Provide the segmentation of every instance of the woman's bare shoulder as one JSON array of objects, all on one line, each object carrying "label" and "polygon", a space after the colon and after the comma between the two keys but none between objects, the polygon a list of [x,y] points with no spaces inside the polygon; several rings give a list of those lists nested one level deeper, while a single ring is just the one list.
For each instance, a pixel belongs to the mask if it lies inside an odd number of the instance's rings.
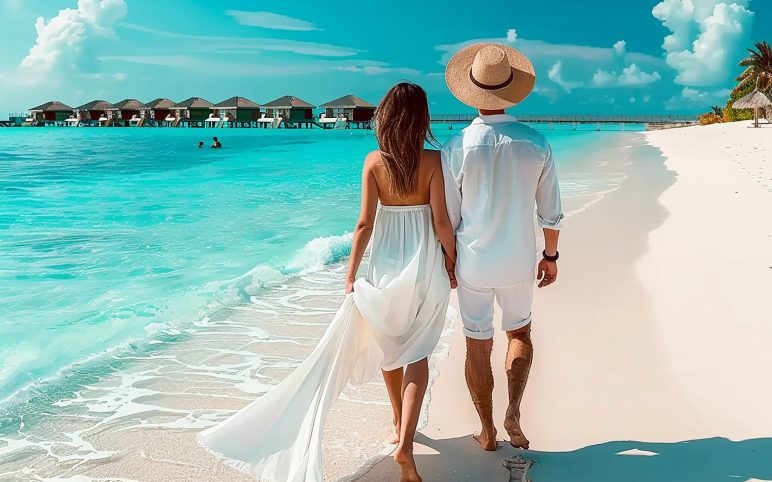
[{"label": "woman's bare shoulder", "polygon": [[436,150],[425,149],[423,152],[422,163],[425,167],[427,169],[433,170],[441,167],[441,155],[440,151]]},{"label": "woman's bare shoulder", "polygon": [[381,158],[379,150],[374,150],[367,154],[364,161],[364,167],[363,165],[364,170],[371,170],[377,165],[381,163]]},{"label": "woman's bare shoulder", "polygon": [[373,150],[366,155],[365,160],[369,162],[376,162],[381,160],[381,155],[380,150]]}]

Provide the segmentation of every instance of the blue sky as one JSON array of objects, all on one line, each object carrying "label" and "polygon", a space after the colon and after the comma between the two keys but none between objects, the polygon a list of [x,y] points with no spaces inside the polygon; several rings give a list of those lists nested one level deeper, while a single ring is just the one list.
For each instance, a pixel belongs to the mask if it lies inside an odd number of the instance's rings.
[{"label": "blue sky", "polygon": [[0,28],[4,42],[0,54],[0,117],[55,98],[73,106],[98,98],[114,102],[129,97],[147,101],[160,96],[177,101],[196,95],[217,102],[237,94],[263,103],[285,94],[295,95],[317,105],[350,92],[376,103],[392,83],[406,79],[419,83],[428,91],[432,110],[437,113],[464,112],[468,109],[453,99],[444,85],[444,63],[458,49],[479,39],[507,42],[531,56],[537,71],[537,89],[516,110],[531,113],[658,113],[702,112],[712,104],[723,104],[738,72],[736,64],[753,41],[772,40],[772,2],[768,0],[493,0],[466,2],[456,0],[272,2],[249,0],[0,0]]}]

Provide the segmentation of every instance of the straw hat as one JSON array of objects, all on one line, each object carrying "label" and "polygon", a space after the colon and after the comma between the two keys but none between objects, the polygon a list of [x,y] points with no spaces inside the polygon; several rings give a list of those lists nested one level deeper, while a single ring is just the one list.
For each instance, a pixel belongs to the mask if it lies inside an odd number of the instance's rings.
[{"label": "straw hat", "polygon": [[509,46],[493,43],[480,43],[465,48],[454,55],[447,64],[445,76],[447,84],[454,96],[467,105],[480,109],[496,110],[509,108],[521,102],[530,94],[535,82],[535,72],[532,64],[527,57],[517,50]]}]

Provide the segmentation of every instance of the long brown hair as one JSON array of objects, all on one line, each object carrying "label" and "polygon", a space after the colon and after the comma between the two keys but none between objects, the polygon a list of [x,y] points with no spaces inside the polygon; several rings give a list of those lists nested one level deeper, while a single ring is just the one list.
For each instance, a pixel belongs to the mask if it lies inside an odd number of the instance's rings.
[{"label": "long brown hair", "polygon": [[434,145],[438,144],[431,131],[428,105],[426,93],[420,86],[407,82],[401,82],[390,89],[378,105],[375,115],[375,132],[381,155],[390,183],[390,192],[394,195],[403,198],[415,193],[418,187],[418,169],[424,142]]}]

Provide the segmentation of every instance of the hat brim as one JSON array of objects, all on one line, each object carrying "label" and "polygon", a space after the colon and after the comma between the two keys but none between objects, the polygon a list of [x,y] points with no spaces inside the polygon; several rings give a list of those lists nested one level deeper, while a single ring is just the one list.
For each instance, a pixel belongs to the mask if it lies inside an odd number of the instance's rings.
[{"label": "hat brim", "polygon": [[[448,87],[454,96],[465,104],[478,109],[496,110],[509,108],[523,101],[532,92],[535,82],[535,71],[531,62],[524,54],[509,46],[493,43],[480,43],[465,48],[455,54],[450,60],[446,68],[445,76]],[[491,90],[485,89],[474,84],[471,79],[470,74],[473,62],[477,53],[486,46],[495,46],[501,49],[506,53],[508,61],[513,70],[513,78],[509,84],[499,89]]]}]

